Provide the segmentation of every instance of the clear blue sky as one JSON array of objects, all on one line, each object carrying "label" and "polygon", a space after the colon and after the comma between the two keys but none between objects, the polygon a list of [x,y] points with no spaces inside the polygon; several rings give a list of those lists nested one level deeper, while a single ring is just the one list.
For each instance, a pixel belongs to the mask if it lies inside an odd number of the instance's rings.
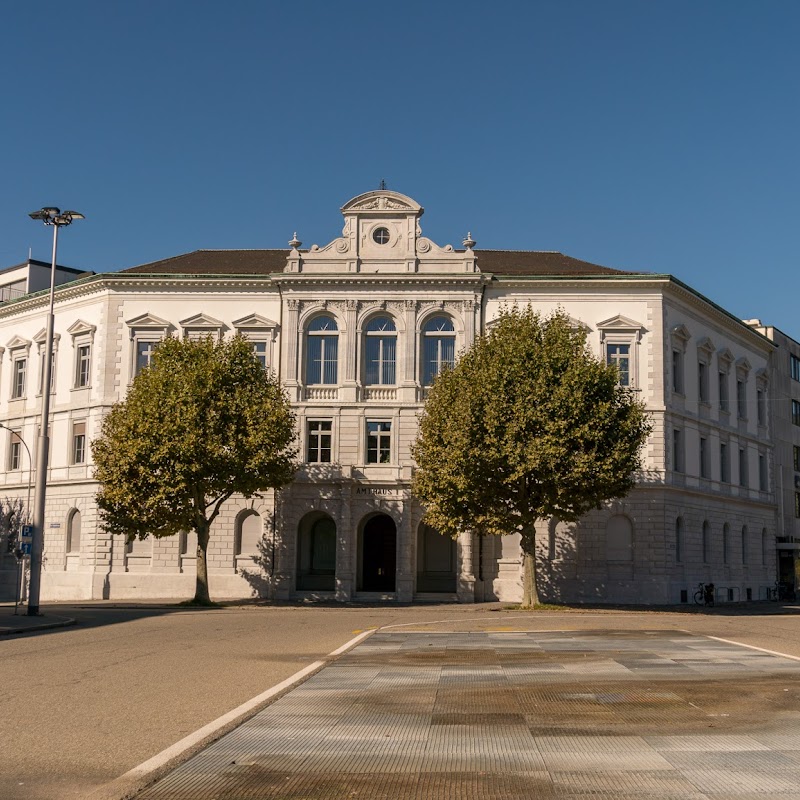
[{"label": "clear blue sky", "polygon": [[23,3],[5,0],[0,31],[3,90],[0,99],[0,267],[23,261],[32,246],[34,257],[49,259],[50,233],[26,217],[44,204],[80,210],[88,217],[61,236],[60,262],[105,272],[199,248],[283,248],[295,229],[305,245],[330,241],[342,228],[338,208],[353,195],[376,188],[381,180],[425,205],[424,232],[437,242],[458,244],[469,229],[483,248],[555,250],[612,267],[672,273],[739,316],[758,316],[798,338],[800,197],[800,1],[529,0],[525,2],[213,2],[177,0],[122,2]]}]

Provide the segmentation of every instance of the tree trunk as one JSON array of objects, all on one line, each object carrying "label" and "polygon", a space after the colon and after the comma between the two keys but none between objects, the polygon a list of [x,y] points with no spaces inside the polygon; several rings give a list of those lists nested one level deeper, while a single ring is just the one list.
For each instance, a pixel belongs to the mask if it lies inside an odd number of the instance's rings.
[{"label": "tree trunk", "polygon": [[209,524],[205,522],[197,525],[196,529],[197,537],[196,580],[196,588],[193,602],[202,605],[211,605],[208,583],[207,560],[207,549],[209,541]]},{"label": "tree trunk", "polygon": [[523,592],[522,605],[526,607],[533,607],[539,603],[536,574],[536,558],[535,549],[536,545],[535,530],[535,523],[523,529],[521,537],[521,546],[523,554]]}]

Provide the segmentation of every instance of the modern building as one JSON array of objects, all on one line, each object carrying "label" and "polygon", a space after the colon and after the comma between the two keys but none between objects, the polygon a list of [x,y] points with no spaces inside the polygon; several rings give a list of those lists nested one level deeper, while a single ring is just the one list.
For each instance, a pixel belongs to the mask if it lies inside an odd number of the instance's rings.
[{"label": "modern building", "polygon": [[[596,354],[620,366],[620,380],[640,394],[654,423],[636,490],[574,525],[551,519],[538,532],[540,593],[551,600],[665,603],[689,601],[698,583],[713,581],[725,601],[761,597],[775,580],[778,505],[772,359],[780,346],[669,275],[611,269],[554,252],[479,250],[468,233],[461,248],[438,245],[421,233],[422,206],[398,192],[379,190],[360,195],[343,205],[343,235],[328,243],[304,248],[295,235],[286,250],[197,251],[113,273],[83,275],[55,289],[55,375],[41,599],[187,597],[194,591],[195,546],[192,534],[126,543],[99,527],[89,444],[111,404],[120,400],[163,336],[220,337],[240,332],[252,341],[255,354],[278,374],[295,407],[303,464],[292,486],[263,500],[231,499],[213,526],[209,554],[211,592],[216,597],[321,598],[410,601],[437,598],[515,601],[522,594],[519,535],[491,538],[465,534],[453,542],[424,524],[424,510],[410,493],[413,464],[410,452],[428,388],[438,372],[489,327],[504,303],[529,304],[545,313],[560,306],[583,328]],[[37,435],[47,294],[30,289],[0,305],[0,422],[4,424],[0,497],[22,494],[28,470],[18,442],[33,444]],[[7,555],[0,565],[10,577],[14,568]]]}]

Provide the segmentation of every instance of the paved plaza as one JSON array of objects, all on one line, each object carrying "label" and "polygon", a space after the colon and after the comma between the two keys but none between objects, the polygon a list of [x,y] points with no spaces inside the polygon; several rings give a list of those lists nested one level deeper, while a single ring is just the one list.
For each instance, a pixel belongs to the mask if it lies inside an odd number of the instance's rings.
[{"label": "paved plaza", "polygon": [[673,630],[601,631],[377,633],[138,796],[138,800],[298,800],[351,798],[497,800],[504,798],[648,798],[692,800],[731,798],[800,798],[800,662],[701,635]]}]

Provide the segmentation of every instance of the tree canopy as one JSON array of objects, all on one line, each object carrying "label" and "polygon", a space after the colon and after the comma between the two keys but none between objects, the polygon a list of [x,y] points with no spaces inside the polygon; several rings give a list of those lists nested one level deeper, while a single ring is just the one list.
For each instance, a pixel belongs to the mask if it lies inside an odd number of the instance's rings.
[{"label": "tree canopy", "polygon": [[235,492],[249,498],[270,489],[278,489],[291,481],[295,471],[294,416],[276,378],[259,363],[248,340],[239,336],[224,341],[166,339],[156,348],[151,365],[135,378],[124,401],[115,404],[103,422],[101,436],[92,442],[95,476],[101,485],[97,498],[104,529],[131,539],[169,536],[181,532],[196,531],[198,540],[195,602],[210,603],[207,574],[207,551],[210,527],[223,505]]},{"label": "tree canopy", "polygon": [[426,522],[452,537],[463,531],[497,535],[520,533],[524,564],[523,605],[538,603],[535,570],[535,523],[554,516],[565,521],[575,520],[609,500],[626,495],[635,484],[635,474],[641,467],[641,449],[651,429],[644,408],[630,389],[620,386],[618,369],[601,361],[587,347],[585,331],[575,327],[563,310],[544,317],[529,308],[504,309],[486,336],[479,338],[451,370],[445,370],[436,380],[427,399],[413,453],[417,465],[412,489],[426,507]]}]

